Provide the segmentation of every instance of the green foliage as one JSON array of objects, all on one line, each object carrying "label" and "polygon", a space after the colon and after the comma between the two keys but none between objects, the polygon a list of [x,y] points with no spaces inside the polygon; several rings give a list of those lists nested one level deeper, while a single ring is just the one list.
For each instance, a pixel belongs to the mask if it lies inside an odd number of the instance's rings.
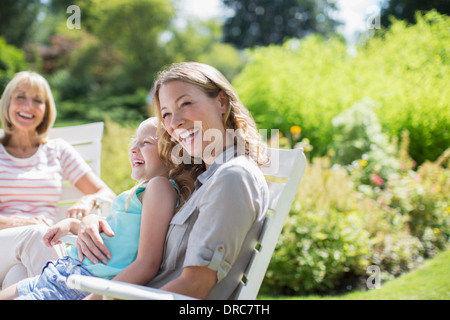
[{"label": "green foliage", "polygon": [[129,147],[131,139],[135,135],[139,122],[126,126],[122,126],[117,123],[110,120],[105,120],[105,130],[102,142],[101,166],[102,170],[101,175],[106,184],[117,194],[129,189],[135,185],[135,181],[130,177],[131,173],[131,167],[129,161]]},{"label": "green foliage", "polygon": [[277,296],[272,293],[258,296],[258,299],[262,299],[271,300],[275,299],[326,300],[448,300],[450,297],[450,277],[448,277],[448,267],[450,264],[450,251],[448,248],[431,259],[425,262],[421,267],[388,282],[382,281],[380,290],[368,290],[354,291],[346,294],[335,296],[328,295],[324,296],[320,296],[314,295],[290,297],[286,296]]},{"label": "green foliage", "polygon": [[291,0],[276,1],[268,0],[223,0],[223,3],[235,13],[232,16],[228,17],[224,25],[224,37],[225,41],[233,44],[240,48],[245,48],[260,45],[268,45],[272,43],[281,43],[287,38],[300,38],[310,33],[318,33],[325,34],[333,32],[338,23],[335,21],[330,13],[337,9],[335,1]]},{"label": "green foliage", "polygon": [[40,10],[43,6],[41,1],[29,0],[4,0],[1,2],[0,17],[0,37],[3,37],[9,43],[15,46],[22,47],[32,32]]},{"label": "green foliage", "polygon": [[382,132],[381,125],[375,112],[375,108],[380,108],[372,101],[367,99],[358,102],[332,119],[332,123],[334,130],[334,140],[332,141],[331,148],[328,153],[333,156],[333,162],[343,165],[348,165],[351,170],[355,181],[359,184],[373,184],[381,187],[391,174],[399,172],[400,168],[400,162],[397,158],[397,150],[395,144],[390,142],[386,134]]},{"label": "green foliage", "polygon": [[[307,167],[288,219],[281,235],[264,281],[262,291],[280,294],[305,294],[338,292],[345,286],[365,286],[366,266],[377,265],[382,273],[382,279],[390,279],[417,267],[424,259],[433,255],[446,246],[450,239],[450,171],[447,167],[450,155],[450,149],[434,162],[425,162],[416,171],[412,171],[413,162],[407,155],[408,135],[404,134],[401,143],[392,143],[389,155],[391,162],[379,162],[377,154],[384,152],[368,147],[364,154],[349,141],[348,146],[343,143],[343,150],[354,150],[364,158],[345,166],[337,164],[335,159],[316,157]],[[364,147],[373,138],[367,136],[365,132],[374,132],[370,125],[377,124],[377,118],[373,117],[364,131],[359,121],[346,122],[346,116],[359,117],[358,108],[365,105],[361,103],[344,112],[335,123],[342,126],[339,132],[353,132],[355,141]]]},{"label": "green foliage", "polygon": [[294,213],[286,222],[283,233],[280,238],[276,254],[272,261],[264,283],[267,291],[267,285],[272,289],[276,287],[277,292],[283,294],[305,294],[313,292],[330,292],[347,273],[354,273],[364,271],[369,261],[367,260],[369,244],[368,233],[364,229],[363,220],[355,213],[341,213],[331,209],[327,212],[310,212]]},{"label": "green foliage", "polygon": [[221,42],[222,37],[221,24],[215,19],[205,21],[191,20],[187,20],[185,28],[174,28],[166,33],[168,37],[167,43],[164,46],[164,51],[174,62],[191,61],[196,61],[212,65],[224,74],[230,81],[240,72],[244,65],[244,58],[242,53],[233,46],[229,44]]},{"label": "green foliage", "polygon": [[25,61],[25,56],[23,51],[11,45],[7,44],[4,38],[0,36],[0,89],[2,93],[7,84],[17,72],[22,71],[28,67],[28,65]]},{"label": "green foliage", "polygon": [[163,50],[158,44],[160,33],[167,28],[174,14],[174,10],[170,1],[158,0],[140,0],[134,1],[117,0],[108,2],[100,1],[94,1],[98,11],[95,16],[98,20],[95,25],[93,32],[102,42],[106,48],[113,46],[120,52],[122,73],[116,74],[116,79],[122,83],[121,89],[132,90],[141,87],[150,87],[154,76],[161,66],[169,62],[168,58]]},{"label": "green foliage", "polygon": [[325,40],[316,35],[300,40],[290,40],[279,46],[270,46],[249,51],[249,63],[233,82],[243,102],[251,111],[260,127],[266,129],[279,129],[286,134],[293,125],[301,126],[303,135],[309,138],[314,148],[312,155],[326,155],[335,137],[332,119],[350,106],[366,97],[380,105],[375,111],[383,128],[390,138],[399,137],[405,128],[410,132],[410,154],[419,164],[427,159],[434,160],[450,145],[450,110],[448,102],[450,98],[450,77],[449,66],[450,18],[432,11],[422,16],[418,15],[416,25],[408,25],[401,21],[395,21],[390,28],[381,34],[356,47],[356,55],[350,55],[345,44],[336,38]]},{"label": "green foliage", "polygon": [[142,112],[142,117],[148,113],[142,108],[129,107],[129,103],[123,103],[123,110],[119,110],[121,102],[118,96],[123,95],[123,100],[129,100],[129,95],[134,95],[137,90],[149,90],[156,74],[164,65],[177,61],[198,61],[213,64],[231,80],[242,68],[244,59],[237,49],[228,44],[221,43],[221,24],[213,20],[206,21],[190,20],[184,29],[170,23],[174,17],[174,10],[170,1],[156,0],[146,0],[132,1],[116,0],[107,2],[96,0],[78,0],[74,3],[79,6],[82,12],[81,30],[69,30],[66,25],[66,11],[48,15],[40,24],[44,31],[39,40],[48,41],[51,36],[62,41],[67,49],[50,62],[56,69],[46,76],[61,107],[60,117],[70,119],[74,116],[79,117],[83,114],[88,114],[86,121],[105,119],[105,115],[115,121],[124,120],[140,120],[135,111]]},{"label": "green foliage", "polygon": [[102,96],[82,98],[75,100],[69,100],[57,102],[58,117],[62,119],[81,120],[88,122],[102,121],[106,119],[110,119],[115,122],[125,125],[128,123],[134,123],[142,121],[147,117],[146,99],[147,91],[143,89],[139,89],[133,94],[117,96]]}]

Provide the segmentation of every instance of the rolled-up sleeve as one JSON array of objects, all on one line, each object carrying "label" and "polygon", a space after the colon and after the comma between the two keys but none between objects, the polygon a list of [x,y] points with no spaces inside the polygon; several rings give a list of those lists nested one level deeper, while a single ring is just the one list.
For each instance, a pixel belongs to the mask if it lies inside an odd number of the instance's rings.
[{"label": "rolled-up sleeve", "polygon": [[199,206],[199,213],[198,218],[189,237],[184,266],[206,266],[216,271],[219,283],[225,277],[240,253],[243,242],[254,222],[259,211],[259,197],[258,184],[249,170],[243,166],[226,166],[214,175],[211,182],[206,186],[209,190],[202,190],[204,195]]}]

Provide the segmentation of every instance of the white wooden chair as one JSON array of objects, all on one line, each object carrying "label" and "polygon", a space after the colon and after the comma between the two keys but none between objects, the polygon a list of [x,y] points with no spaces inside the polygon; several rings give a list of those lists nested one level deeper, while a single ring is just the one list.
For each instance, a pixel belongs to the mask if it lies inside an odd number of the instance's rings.
[{"label": "white wooden chair", "polygon": [[[94,174],[100,177],[101,165],[101,144],[104,128],[104,123],[101,122],[64,127],[52,128],[49,133],[49,138],[62,138],[73,146],[92,169]],[[63,191],[58,206],[57,217],[58,215],[58,220],[65,219],[66,209],[84,194],[75,187],[66,181],[63,184]]]},{"label": "white wooden chair", "polygon": [[[262,168],[269,186],[270,198],[269,211],[259,240],[248,265],[243,274],[242,280],[233,298],[241,300],[255,299],[258,293],[284,223],[289,212],[305,168],[306,160],[302,149],[287,150],[283,149],[269,149],[269,154],[271,158],[271,164]],[[186,296],[143,286],[132,285],[127,283],[91,277],[73,275],[68,278],[68,287],[102,295],[106,298],[139,300],[137,299],[159,300],[193,299]]]}]

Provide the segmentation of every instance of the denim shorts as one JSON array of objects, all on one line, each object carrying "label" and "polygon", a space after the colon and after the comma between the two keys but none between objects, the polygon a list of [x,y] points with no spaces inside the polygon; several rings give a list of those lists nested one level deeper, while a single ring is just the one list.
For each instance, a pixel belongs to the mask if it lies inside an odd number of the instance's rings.
[{"label": "denim shorts", "polygon": [[80,261],[67,257],[64,258],[47,262],[42,271],[41,275],[20,281],[17,285],[17,290],[20,296],[15,300],[80,300],[90,294],[90,293],[68,288],[66,282],[69,275],[80,275],[93,276],[83,265]]}]

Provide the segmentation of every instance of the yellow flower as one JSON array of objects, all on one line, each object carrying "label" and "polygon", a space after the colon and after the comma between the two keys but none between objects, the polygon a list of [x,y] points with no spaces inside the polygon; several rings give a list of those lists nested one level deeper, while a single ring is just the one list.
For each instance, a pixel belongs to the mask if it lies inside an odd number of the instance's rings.
[{"label": "yellow flower", "polygon": [[327,153],[329,157],[333,157],[337,154],[336,153],[334,149],[332,149],[328,150],[328,153]]},{"label": "yellow flower", "polygon": [[365,159],[361,160],[360,159],[359,163],[362,167],[367,166],[368,163],[367,160],[363,160]]},{"label": "yellow flower", "polygon": [[434,232],[435,234],[439,234],[440,232],[439,228],[434,228]]},{"label": "yellow flower", "polygon": [[293,125],[295,126],[291,126],[290,131],[293,134],[300,134],[302,130],[301,127],[297,126]]}]

